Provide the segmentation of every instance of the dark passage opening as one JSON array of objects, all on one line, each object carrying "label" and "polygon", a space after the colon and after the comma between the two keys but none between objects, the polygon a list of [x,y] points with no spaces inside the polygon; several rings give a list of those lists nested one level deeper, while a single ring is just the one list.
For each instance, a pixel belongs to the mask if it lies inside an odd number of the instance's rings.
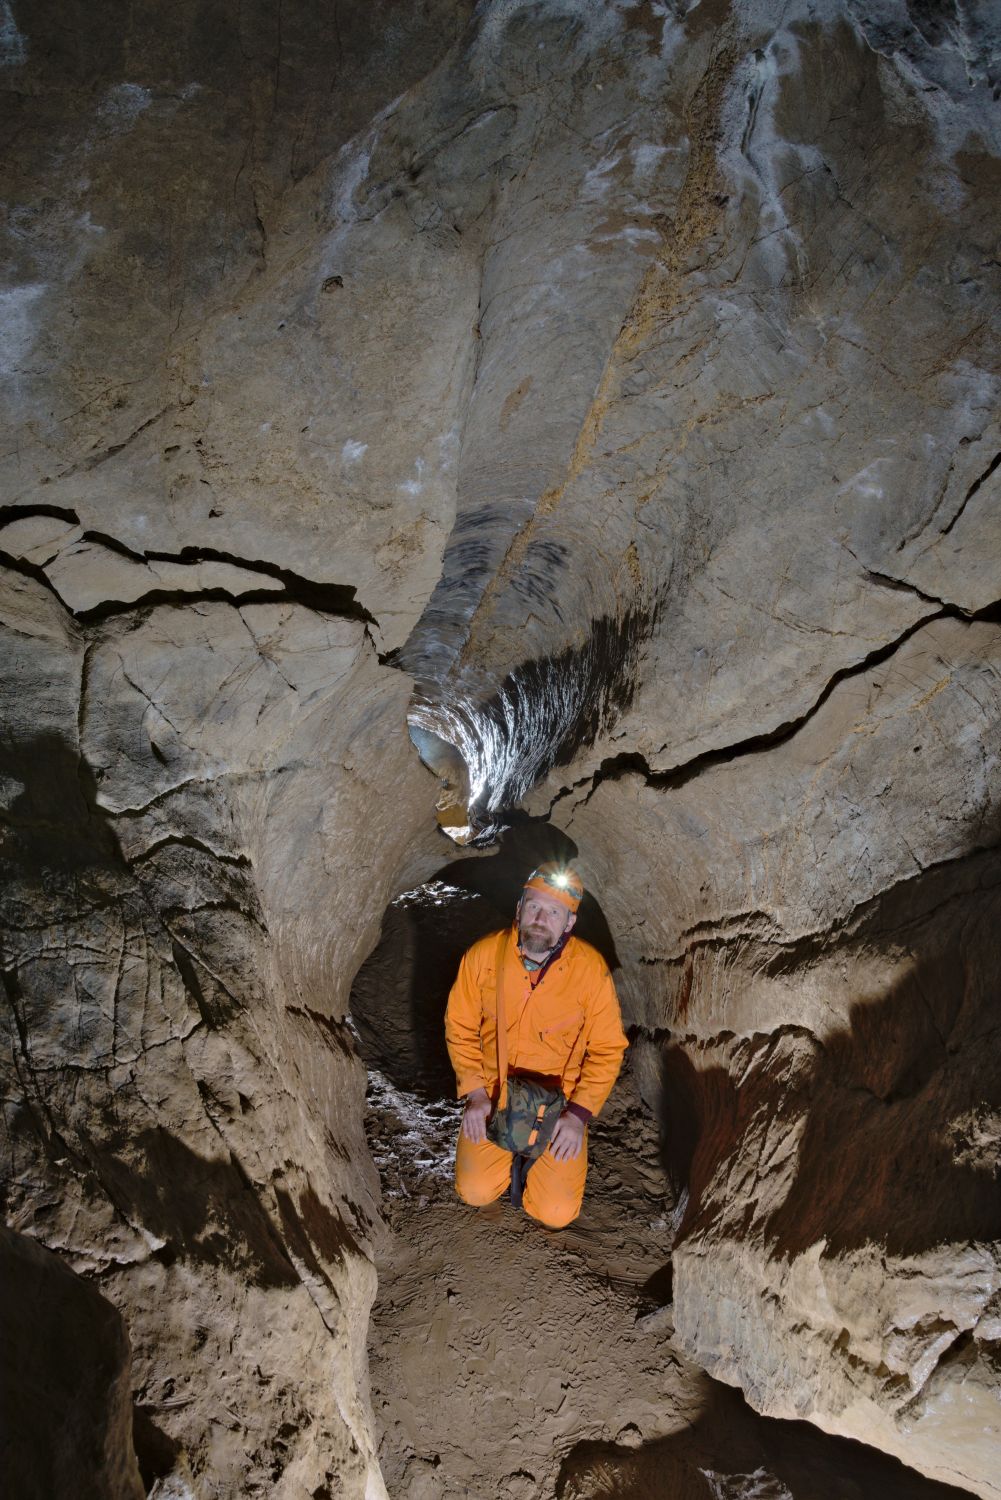
[{"label": "dark passage opening", "polygon": [[[450,861],[427,884],[398,896],[387,909],[379,943],[355,979],[350,1010],[369,1073],[367,1130],[383,1186],[385,1216],[392,1231],[379,1264],[380,1290],[370,1330],[373,1401],[382,1429],[380,1460],[392,1496],[553,1494],[561,1460],[579,1438],[607,1431],[608,1379],[621,1388],[633,1359],[621,1335],[641,1318],[649,1341],[671,1316],[662,1302],[672,1206],[654,1117],[640,1098],[630,1052],[607,1106],[589,1128],[588,1182],[582,1214],[567,1230],[549,1234],[503,1199],[485,1210],[472,1210],[454,1196],[451,1166],[462,1113],[444,1040],[444,1011],[461,956],[473,941],[510,923],[527,875],[544,860],[576,858],[574,844],[548,825],[526,820],[508,829],[500,845]],[[575,932],[600,950],[614,974],[618,964],[613,938],[597,900],[589,892],[582,903]],[[499,1418],[485,1425],[481,1417],[488,1406]]]},{"label": "dark passage opening", "polygon": [[[547,825],[527,822],[508,830],[501,845],[481,854],[462,857],[444,865],[432,881],[397,897],[385,913],[380,941],[356,977],[351,999],[351,1014],[359,1036],[359,1048],[368,1066],[384,1075],[394,1087],[425,1101],[454,1098],[454,1081],[444,1041],[444,1014],[448,993],[464,951],[479,938],[510,923],[526,877],[534,867],[548,859],[572,860],[578,851],[568,839]],[[614,971],[618,964],[613,940],[602,910],[591,893],[586,893],[574,932],[597,948]]]}]

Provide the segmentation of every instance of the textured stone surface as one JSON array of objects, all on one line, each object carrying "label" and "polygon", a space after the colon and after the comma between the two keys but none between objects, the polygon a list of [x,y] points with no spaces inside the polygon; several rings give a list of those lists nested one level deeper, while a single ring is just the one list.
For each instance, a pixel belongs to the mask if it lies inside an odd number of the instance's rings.
[{"label": "textured stone surface", "polygon": [[[708,1091],[683,1101],[685,1079],[674,1064],[693,1048],[691,1039],[666,1059],[655,1041],[636,1036],[608,1105],[590,1129],[588,1183],[582,1214],[566,1232],[544,1236],[504,1201],[472,1213],[456,1200],[450,1183],[458,1109],[440,1025],[450,973],[465,942],[504,921],[532,852],[530,840],[552,832],[521,828],[495,857],[453,863],[434,881],[402,895],[387,911],[379,944],[361,969],[352,992],[352,1009],[370,1071],[367,1129],[384,1188],[384,1213],[390,1233],[379,1247],[380,1285],[372,1326],[372,1388],[382,1468],[394,1500],[450,1500],[497,1493],[515,1500],[557,1496],[559,1500],[658,1500],[665,1495],[735,1500],[953,1499],[964,1492],[922,1478],[891,1459],[806,1425],[758,1418],[736,1393],[705,1377],[684,1353],[671,1302],[673,1274],[689,1273],[688,1262],[665,1260],[671,1233],[686,1209],[670,1186],[657,1133],[639,1092],[654,1095],[667,1062],[679,1123],[712,1098]],[[580,911],[581,926],[613,962],[608,932],[590,897]],[[803,1372],[835,1365],[839,1356],[805,1340],[799,1333]],[[758,1115],[776,1135],[774,1069],[758,1100]],[[710,1307],[728,1309],[736,1282],[714,1285]],[[959,1285],[968,1266],[944,1256],[940,1267]],[[748,1202],[742,1184],[731,1183],[734,1215]]]},{"label": "textured stone surface", "polygon": [[[678,163],[633,192],[633,211],[661,228],[663,241],[644,242],[647,272],[615,311],[620,328],[577,396],[575,441],[553,451],[556,482],[538,483],[530,512],[496,569],[477,572],[477,603],[440,714],[455,719],[471,672],[502,697],[499,729],[484,743],[477,781],[498,805],[525,788],[556,752],[571,754],[605,714],[611,743],[662,771],[778,727],[809,711],[835,672],[857,665],[947,602],[969,613],[994,603],[998,429],[997,304],[996,113],[988,84],[918,91],[832,9],[823,24],[790,15],[780,31],[764,6],[702,31],[666,22],[657,79],[669,105],[643,158]],[[438,592],[453,602],[472,579],[461,527],[497,532],[492,509],[477,496],[475,513],[463,524],[463,472],[480,458],[468,429],[460,472],[460,513]],[[607,181],[633,184],[637,142],[631,118],[608,143]],[[571,397],[556,339],[534,357],[548,368],[547,389]],[[442,628],[432,606],[407,656],[418,662],[432,654]],[[511,451],[488,456],[493,485],[506,494]],[[923,67],[933,70],[941,53],[916,39]],[[511,345],[524,336],[512,318],[499,333]],[[588,746],[581,772],[597,765],[601,747]],[[531,667],[555,656],[557,669]]]},{"label": "textured stone surface", "polygon": [[[417,5],[71,6],[11,1],[0,19],[5,168],[0,547],[4,677],[0,915],[5,993],[4,1198],[7,1221],[100,1282],[129,1332],[142,1477],[159,1496],[381,1494],[363,1364],[379,1186],[361,1131],[363,1071],[345,1015],[350,987],[390,899],[441,868],[433,786],[404,737],[412,681],[415,737],[441,781],[440,823],[473,838],[519,800],[569,834],[614,933],[629,1021],[647,1041],[641,1084],[688,1202],[674,1251],[677,1330],[689,1355],[769,1412],[877,1444],[931,1475],[995,1497],[999,1380],[996,1033],[999,393],[999,36],[995,8],[981,3],[599,3],[433,0]],[[566,1495],[647,1483],[653,1451],[566,1470]],[[745,1473],[676,1452],[678,1483],[750,1494],[761,1454],[750,1445]]]},{"label": "textured stone surface", "polygon": [[[459,514],[437,596],[404,655],[432,678],[420,722],[461,746],[469,762],[473,825],[488,825],[544,775],[526,802],[570,834],[615,932],[630,1020],[663,1041],[663,1078],[647,1080],[690,1195],[674,1256],[679,1337],[707,1369],[741,1387],[758,1408],[872,1441],[939,1478],[996,1494],[998,1238],[993,1122],[1001,1102],[994,1014],[997,826],[998,176],[996,23],[984,12],[917,14],[890,6],[795,13],[751,6],[664,20],[660,146],[674,152],[679,170],[650,184],[644,206],[661,229],[595,381],[576,403],[577,427],[518,527],[501,533],[485,503],[464,509],[462,475],[477,466],[468,433],[460,467]],[[461,537],[478,525],[498,542],[468,604],[458,584],[469,575]],[[573,400],[554,341],[527,373]],[[509,488],[504,454],[490,471],[498,496]],[[618,175],[632,158],[623,126]],[[435,656],[452,629],[460,646]]]},{"label": "textured stone surface", "polygon": [[38,582],[11,574],[4,595],[4,651],[12,669],[5,709],[4,788],[8,828],[3,851],[7,1216],[100,1283],[128,1322],[144,1478],[188,1485],[190,1493],[296,1495],[329,1486],[360,1496],[380,1493],[365,1392],[365,1329],[375,1282],[369,1247],[378,1190],[359,1125],[364,1073],[345,1027],[346,984],[378,927],[331,920],[365,862],[373,905],[393,871],[371,874],[375,852],[390,850],[401,812],[380,799],[369,744],[381,745],[377,774],[395,775],[420,809],[427,785],[402,732],[408,683],[378,664],[362,625],[288,604],[160,606],[83,630]]},{"label": "textured stone surface", "polygon": [[654,1033],[672,1032],[654,1097],[666,1119],[677,1175],[691,1193],[674,1252],[677,1328],[683,1343],[714,1375],[740,1385],[759,1410],[809,1418],[877,1444],[946,1481],[994,1493],[988,1453],[998,1421],[996,1297],[1000,1280],[995,1137],[1001,1094],[993,998],[999,970],[996,791],[992,774],[998,755],[997,626],[942,619],[922,628],[881,666],[841,682],[807,724],[778,743],[673,779],[625,770],[557,805],[560,821],[592,856],[592,876],[607,893],[619,953],[633,973],[630,1014]]},{"label": "textured stone surface", "polygon": [[[139,4],[110,6],[100,17],[45,1],[12,14],[11,45],[21,65],[8,70],[3,112],[18,149],[8,165],[8,284],[1,363],[9,394],[0,478],[7,503],[56,506],[136,552],[210,548],[358,589],[388,647],[403,639],[434,583],[452,507],[447,410],[463,394],[454,351],[468,345],[479,275],[474,255],[448,255],[441,235],[425,236],[400,204],[377,229],[353,205],[382,110],[432,67],[461,29],[466,7],[452,0],[338,9],[310,0],[284,7]],[[393,381],[385,379],[387,330],[398,344]],[[464,273],[472,302],[454,294]]]},{"label": "textured stone surface", "polygon": [[3,1289],[0,1316],[4,1354],[2,1384],[3,1430],[0,1453],[6,1487],[24,1500],[44,1500],[53,1495],[72,1494],[83,1500],[140,1500],[145,1494],[132,1444],[132,1413],[128,1343],[119,1313],[99,1292],[35,1242],[0,1226],[0,1263]]}]

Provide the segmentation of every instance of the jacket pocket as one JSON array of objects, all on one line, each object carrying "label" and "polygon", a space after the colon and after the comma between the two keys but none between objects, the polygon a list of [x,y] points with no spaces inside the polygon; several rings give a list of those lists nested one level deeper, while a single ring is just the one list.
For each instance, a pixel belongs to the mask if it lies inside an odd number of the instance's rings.
[{"label": "jacket pocket", "polygon": [[583,1021],[584,1016],[582,1011],[578,1011],[548,1024],[540,1029],[540,1035],[544,1038],[556,1032],[567,1032],[572,1028],[579,1028]]}]

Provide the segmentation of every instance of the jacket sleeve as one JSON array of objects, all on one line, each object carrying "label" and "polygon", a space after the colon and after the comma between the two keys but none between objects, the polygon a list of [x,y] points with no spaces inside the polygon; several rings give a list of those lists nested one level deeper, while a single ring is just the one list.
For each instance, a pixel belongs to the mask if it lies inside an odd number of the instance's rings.
[{"label": "jacket sleeve", "polygon": [[629,1044],[622,1027],[619,1003],[610,973],[603,967],[591,1000],[587,1041],[580,1077],[569,1102],[595,1115],[599,1112],[609,1095],[620,1070],[623,1054]]},{"label": "jacket sleeve", "polygon": [[457,977],[451,989],[446,1007],[445,1030],[448,1051],[457,1080],[457,1094],[460,1098],[477,1088],[487,1088],[483,1059],[480,1033],[482,1004],[480,987],[471,953],[467,952],[461,960]]}]

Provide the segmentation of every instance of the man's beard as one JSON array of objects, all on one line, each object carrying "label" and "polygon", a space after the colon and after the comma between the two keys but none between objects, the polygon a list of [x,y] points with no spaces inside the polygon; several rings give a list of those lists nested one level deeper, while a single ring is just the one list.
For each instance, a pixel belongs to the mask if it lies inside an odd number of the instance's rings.
[{"label": "man's beard", "polygon": [[529,926],[523,925],[521,935],[523,948],[529,953],[542,954],[548,953],[555,945],[556,940],[552,939],[548,929],[535,925]]}]

